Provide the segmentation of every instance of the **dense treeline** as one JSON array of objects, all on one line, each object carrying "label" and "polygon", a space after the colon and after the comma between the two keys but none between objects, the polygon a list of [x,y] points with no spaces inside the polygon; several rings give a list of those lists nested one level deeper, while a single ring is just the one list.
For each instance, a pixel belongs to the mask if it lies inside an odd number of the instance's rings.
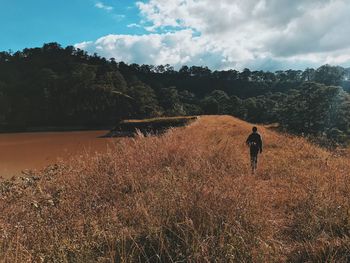
[{"label": "dense treeline", "polygon": [[212,71],[205,67],[185,66],[178,70],[168,65],[155,66],[119,63],[113,59],[107,60],[95,54],[91,56],[84,51],[69,46],[63,49],[58,43],[49,43],[40,48],[25,49],[14,53],[8,52],[0,52],[0,126],[2,130],[24,130],[29,127],[85,127],[112,126],[118,119],[151,117],[164,115],[231,114],[252,122],[277,123],[289,131],[299,134],[305,134],[345,142],[350,136],[350,97],[346,91],[350,91],[350,69],[325,65],[317,69],[291,70],[271,72],[243,70]]}]

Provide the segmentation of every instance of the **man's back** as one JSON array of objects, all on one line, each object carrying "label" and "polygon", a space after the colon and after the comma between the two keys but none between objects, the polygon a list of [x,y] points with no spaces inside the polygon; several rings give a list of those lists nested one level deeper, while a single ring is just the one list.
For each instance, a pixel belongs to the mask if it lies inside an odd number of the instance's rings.
[{"label": "man's back", "polygon": [[250,147],[250,150],[257,153],[260,152],[258,151],[262,152],[262,140],[261,136],[258,132],[254,132],[250,134],[247,139],[246,142]]},{"label": "man's back", "polygon": [[250,153],[251,163],[252,173],[254,174],[257,168],[258,160],[258,154],[259,152],[262,153],[262,139],[261,135],[257,132],[257,127],[253,127],[252,130],[253,131],[248,137],[246,141],[246,143],[250,148]]}]

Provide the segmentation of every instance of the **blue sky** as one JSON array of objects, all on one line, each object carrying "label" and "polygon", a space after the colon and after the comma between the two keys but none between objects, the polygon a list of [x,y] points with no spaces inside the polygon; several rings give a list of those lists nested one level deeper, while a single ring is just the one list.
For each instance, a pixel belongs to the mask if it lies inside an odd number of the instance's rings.
[{"label": "blue sky", "polygon": [[128,28],[127,25],[139,22],[139,13],[134,1],[128,0],[108,1],[104,1],[102,7],[97,4],[102,2],[91,0],[30,0],[0,0],[0,31],[2,36],[0,43],[0,50],[11,50],[15,51],[27,47],[36,47],[48,42],[58,42],[63,45],[70,45],[84,41],[88,39],[96,39],[108,34],[141,34],[146,31],[138,27]]},{"label": "blue sky", "polygon": [[176,69],[184,65],[207,66],[212,69],[242,69],[246,67],[257,70],[300,69],[328,64],[350,67],[350,9],[349,0],[215,0],[215,6],[212,0],[145,0],[139,1],[121,0],[0,0],[0,50],[10,50],[15,51],[28,47],[40,47],[43,43],[58,42],[63,46],[71,45],[108,58],[114,57],[118,61],[143,64],[172,64]]}]

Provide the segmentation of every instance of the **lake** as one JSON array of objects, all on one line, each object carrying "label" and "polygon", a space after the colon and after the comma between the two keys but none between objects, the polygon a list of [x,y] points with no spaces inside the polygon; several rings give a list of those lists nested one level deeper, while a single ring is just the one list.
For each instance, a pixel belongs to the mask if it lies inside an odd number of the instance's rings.
[{"label": "lake", "polygon": [[22,133],[0,134],[0,177],[9,178],[13,176],[20,175],[22,170],[29,169],[40,169],[50,164],[54,164],[59,159],[66,160],[75,155],[86,152],[90,153],[107,151],[108,144],[112,144],[115,139],[107,138],[97,138],[107,133],[109,131],[75,131],[73,132],[48,132],[26,133]]}]

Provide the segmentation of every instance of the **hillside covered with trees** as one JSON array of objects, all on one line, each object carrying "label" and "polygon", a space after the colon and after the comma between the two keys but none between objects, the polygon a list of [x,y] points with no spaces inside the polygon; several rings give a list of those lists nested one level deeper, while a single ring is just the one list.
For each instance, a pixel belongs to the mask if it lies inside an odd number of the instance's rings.
[{"label": "hillside covered with trees", "polygon": [[232,70],[212,71],[206,67],[184,66],[178,70],[168,65],[152,66],[117,62],[113,59],[108,60],[97,55],[88,55],[85,51],[69,46],[64,48],[56,43],[49,43],[40,48],[31,48],[16,52],[0,52],[0,131],[22,130],[38,127],[111,127],[119,120],[129,118],[139,118],[163,116],[210,114],[229,114],[251,122],[260,123],[276,123],[291,133],[309,135],[319,138],[344,143],[350,139],[350,70],[335,66],[325,65],[317,69],[291,70],[271,72],[245,70],[241,71]]}]

